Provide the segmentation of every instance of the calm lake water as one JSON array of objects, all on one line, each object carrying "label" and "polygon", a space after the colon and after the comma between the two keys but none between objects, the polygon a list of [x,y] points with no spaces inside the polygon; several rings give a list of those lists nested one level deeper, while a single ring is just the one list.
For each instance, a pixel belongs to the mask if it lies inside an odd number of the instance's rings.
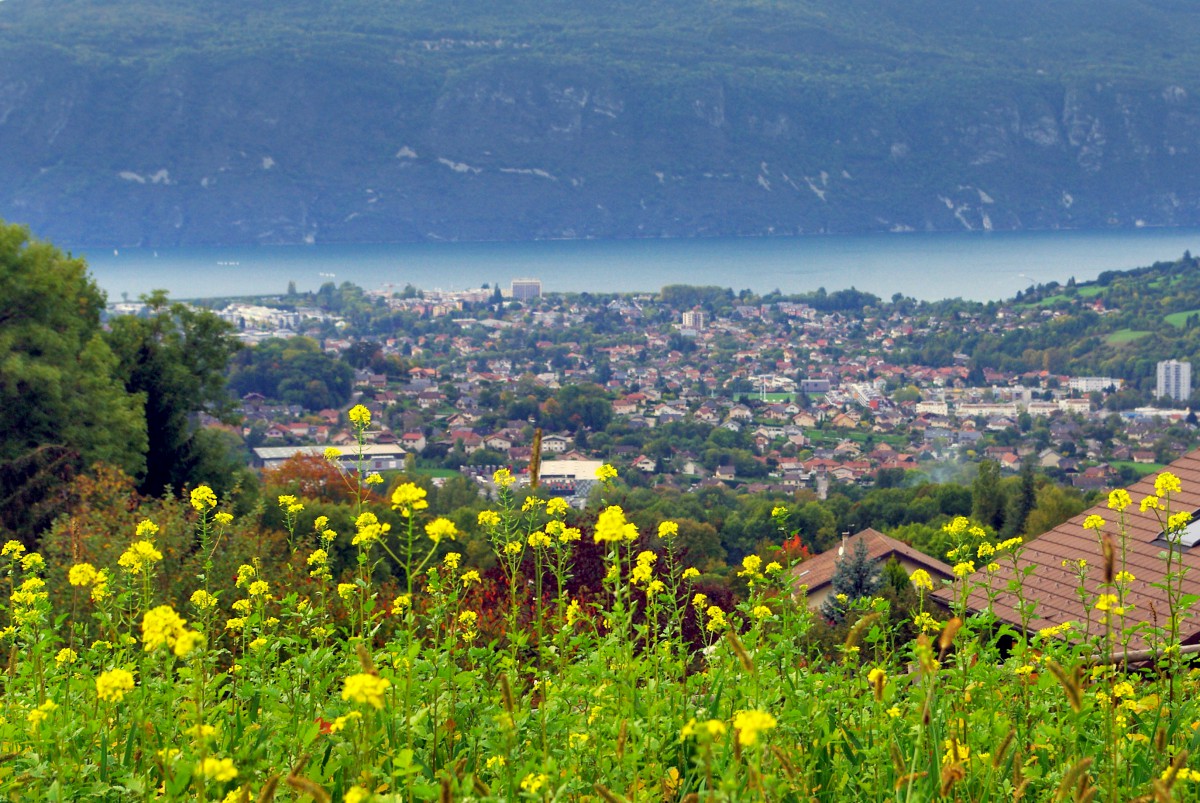
[{"label": "calm lake water", "polygon": [[1035,283],[1092,279],[1105,270],[1133,268],[1180,257],[1185,250],[1200,252],[1200,229],[1145,229],[1119,232],[956,233],[813,237],[788,239],[732,239],[281,246],[98,250],[76,251],[88,260],[95,278],[113,301],[161,288],[180,299],[282,293],[292,281],[300,291],[314,290],[324,283],[349,281],[368,289],[410,284],[423,289],[462,289],[488,283],[506,288],[513,278],[540,278],[545,291],[656,291],[668,284],[716,285],[737,290],[800,292],[855,287],[887,298],[897,292],[925,300],[959,297],[976,300],[1003,299]]}]

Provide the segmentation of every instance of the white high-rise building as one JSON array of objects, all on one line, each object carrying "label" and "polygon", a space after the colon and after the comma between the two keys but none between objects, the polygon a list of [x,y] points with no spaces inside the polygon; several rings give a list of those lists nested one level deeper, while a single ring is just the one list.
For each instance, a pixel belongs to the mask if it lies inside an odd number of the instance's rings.
[{"label": "white high-rise building", "polygon": [[1156,397],[1160,398],[1164,397],[1179,401],[1185,401],[1191,396],[1191,362],[1171,360],[1157,362],[1157,372]]},{"label": "white high-rise building", "polygon": [[539,298],[542,294],[542,287],[540,279],[530,278],[521,278],[519,279],[512,279],[510,287],[510,297],[515,300],[521,301]]}]

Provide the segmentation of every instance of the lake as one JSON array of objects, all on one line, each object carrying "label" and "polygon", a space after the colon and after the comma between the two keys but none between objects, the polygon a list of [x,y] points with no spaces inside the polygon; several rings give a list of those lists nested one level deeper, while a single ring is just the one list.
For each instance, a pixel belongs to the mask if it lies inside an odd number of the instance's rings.
[{"label": "lake", "polygon": [[300,291],[314,290],[324,283],[349,281],[368,289],[410,284],[423,289],[463,289],[487,283],[507,287],[512,278],[539,278],[546,292],[619,292],[656,291],[668,284],[714,285],[763,293],[776,289],[789,293],[856,287],[886,298],[898,293],[926,300],[957,297],[981,301],[1006,298],[1033,284],[1092,279],[1105,270],[1133,268],[1180,257],[1186,249],[1200,253],[1200,229],[1143,229],[1126,231],[983,233],[922,233],[756,239],[595,240],[510,243],[438,243],[361,245],[259,246],[111,250],[84,249],[75,253],[86,258],[97,281],[113,301],[162,288],[179,299],[283,293],[292,281]]}]

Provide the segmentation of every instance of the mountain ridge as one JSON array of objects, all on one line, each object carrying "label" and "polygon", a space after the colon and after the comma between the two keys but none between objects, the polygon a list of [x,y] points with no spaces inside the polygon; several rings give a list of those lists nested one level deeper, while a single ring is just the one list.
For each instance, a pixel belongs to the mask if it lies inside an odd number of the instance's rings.
[{"label": "mountain ridge", "polygon": [[135,0],[6,0],[0,4],[0,214],[67,245],[144,245],[780,235],[920,230],[1089,228],[1200,225],[1200,64],[1186,45],[1200,30],[1200,11],[1170,0],[1123,3],[967,3],[767,2],[553,3],[293,2],[283,6],[217,3],[202,14],[186,4]]}]

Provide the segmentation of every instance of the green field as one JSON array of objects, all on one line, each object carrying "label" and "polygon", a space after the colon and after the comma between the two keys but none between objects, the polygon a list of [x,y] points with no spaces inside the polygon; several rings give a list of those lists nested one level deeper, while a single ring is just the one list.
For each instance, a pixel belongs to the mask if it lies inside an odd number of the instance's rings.
[{"label": "green field", "polygon": [[1138,463],[1131,461],[1110,461],[1110,465],[1118,469],[1128,468],[1138,473],[1139,476],[1144,476],[1161,471],[1165,469],[1165,465],[1157,463]]},{"label": "green field", "polygon": [[1164,316],[1164,321],[1169,324],[1178,328],[1183,328],[1186,323],[1186,319],[1190,316],[1200,314],[1200,308],[1172,313]]},{"label": "green field", "polygon": [[1151,334],[1151,331],[1143,330],[1121,329],[1112,333],[1106,338],[1106,342],[1111,345],[1121,345],[1129,343]]}]

